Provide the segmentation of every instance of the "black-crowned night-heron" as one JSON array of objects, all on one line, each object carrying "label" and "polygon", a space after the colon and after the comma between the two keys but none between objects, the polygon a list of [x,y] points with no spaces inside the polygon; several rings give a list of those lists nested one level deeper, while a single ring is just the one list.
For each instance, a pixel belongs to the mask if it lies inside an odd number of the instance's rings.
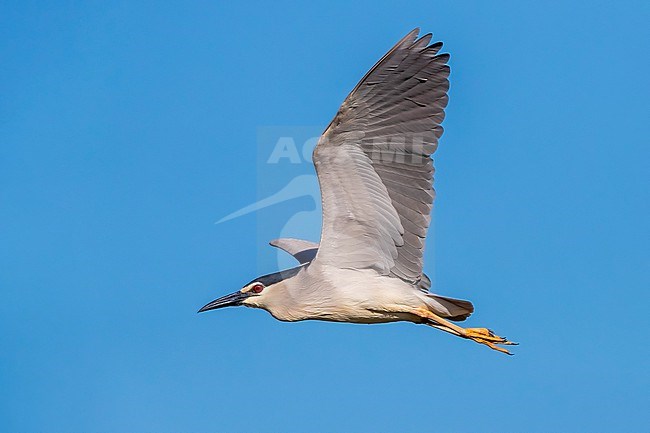
[{"label": "black-crowned night-heron", "polygon": [[346,99],[318,142],[313,157],[321,189],[323,216],[320,244],[294,239],[279,239],[270,243],[293,255],[301,264],[297,267],[256,278],[237,291],[207,304],[200,311],[240,305],[265,309],[277,319],[285,321],[317,320],[360,323],[378,323],[406,321],[427,325],[477,342],[504,353],[510,353],[499,345],[514,344],[485,328],[463,328],[452,322],[465,320],[474,310],[470,302],[429,293],[430,280],[423,272],[423,251],[434,197],[432,156],[443,131],[441,125],[448,100],[449,54],[438,54],[443,43],[430,44],[431,33],[418,39],[419,30],[415,29],[396,44],[363,78]]}]

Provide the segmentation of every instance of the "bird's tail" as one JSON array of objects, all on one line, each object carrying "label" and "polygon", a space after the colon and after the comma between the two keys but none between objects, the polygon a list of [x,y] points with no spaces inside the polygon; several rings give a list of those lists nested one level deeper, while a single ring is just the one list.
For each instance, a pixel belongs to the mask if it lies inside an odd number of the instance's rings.
[{"label": "bird's tail", "polygon": [[453,321],[462,321],[468,318],[473,313],[474,309],[473,304],[469,301],[451,298],[429,293],[426,295],[427,299],[427,303],[434,313]]}]

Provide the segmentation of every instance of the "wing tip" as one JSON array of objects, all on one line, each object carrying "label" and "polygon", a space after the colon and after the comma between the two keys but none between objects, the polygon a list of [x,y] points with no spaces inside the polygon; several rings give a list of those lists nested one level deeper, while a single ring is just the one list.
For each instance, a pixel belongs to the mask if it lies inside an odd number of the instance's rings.
[{"label": "wing tip", "polygon": [[415,28],[406,34],[396,45],[396,47],[411,46],[417,41],[419,33],[420,33],[420,29],[419,27],[415,27]]}]

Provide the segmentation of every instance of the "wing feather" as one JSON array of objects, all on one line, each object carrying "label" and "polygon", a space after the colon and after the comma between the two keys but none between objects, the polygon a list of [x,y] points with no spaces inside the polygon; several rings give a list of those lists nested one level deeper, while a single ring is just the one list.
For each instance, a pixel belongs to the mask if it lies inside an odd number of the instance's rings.
[{"label": "wing feather", "polygon": [[307,263],[312,261],[316,254],[320,244],[310,241],[292,238],[278,238],[280,239],[275,239],[269,242],[270,245],[283,250],[291,255],[302,264]]},{"label": "wing feather", "polygon": [[363,78],[348,96],[320,139],[313,156],[322,192],[323,222],[320,247],[314,261],[344,268],[372,268],[383,274],[394,276],[415,284],[421,281],[425,238],[430,221],[430,214],[435,194],[433,187],[433,163],[432,158],[443,130],[440,124],[444,118],[444,110],[448,102],[449,77],[448,54],[438,54],[443,43],[431,43],[431,33],[418,38],[419,29],[415,29],[398,42]]}]

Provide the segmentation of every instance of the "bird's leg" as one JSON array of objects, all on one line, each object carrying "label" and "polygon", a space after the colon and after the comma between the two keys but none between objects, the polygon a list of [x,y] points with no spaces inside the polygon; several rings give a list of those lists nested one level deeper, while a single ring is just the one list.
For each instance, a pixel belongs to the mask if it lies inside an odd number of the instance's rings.
[{"label": "bird's leg", "polygon": [[490,330],[486,328],[463,328],[439,316],[424,308],[419,308],[415,310],[415,314],[423,318],[428,325],[460,337],[472,340],[476,342],[487,346],[494,350],[511,355],[509,351],[503,348],[497,346],[497,344],[504,345],[516,345],[517,343],[511,342],[506,339],[495,334]]}]

